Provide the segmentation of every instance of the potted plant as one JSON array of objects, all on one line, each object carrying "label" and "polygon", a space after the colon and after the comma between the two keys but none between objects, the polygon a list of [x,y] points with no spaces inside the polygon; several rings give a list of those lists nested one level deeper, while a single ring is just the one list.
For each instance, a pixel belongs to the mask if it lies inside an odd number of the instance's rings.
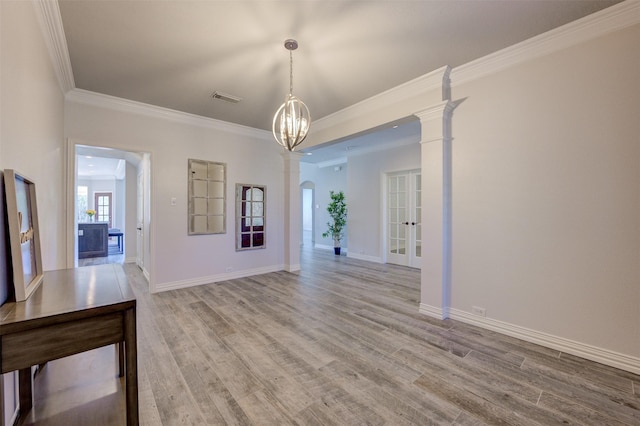
[{"label": "potted plant", "polygon": [[339,256],[341,249],[340,245],[340,241],[343,236],[343,230],[346,225],[347,209],[343,191],[336,192],[330,191],[331,202],[327,205],[327,210],[332,220],[327,222],[328,230],[321,235],[325,238],[331,236],[334,241],[334,253]]}]

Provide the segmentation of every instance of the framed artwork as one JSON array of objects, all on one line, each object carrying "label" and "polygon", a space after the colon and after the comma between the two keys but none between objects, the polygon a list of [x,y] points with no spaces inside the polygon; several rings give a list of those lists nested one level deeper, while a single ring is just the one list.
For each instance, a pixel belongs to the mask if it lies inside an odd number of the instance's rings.
[{"label": "framed artwork", "polygon": [[188,164],[188,235],[209,234],[219,234],[226,233],[225,213],[226,209],[226,164],[201,160],[189,159]]},{"label": "framed artwork", "polygon": [[236,250],[242,250],[266,248],[266,219],[265,215],[266,195],[266,187],[262,185],[236,184]]},{"label": "framed artwork", "polygon": [[43,275],[37,205],[36,204],[36,192],[34,182],[13,170],[5,168],[4,175],[6,198],[6,205],[9,233],[10,253],[13,275],[14,292],[16,302],[24,301],[31,295],[42,281]]}]

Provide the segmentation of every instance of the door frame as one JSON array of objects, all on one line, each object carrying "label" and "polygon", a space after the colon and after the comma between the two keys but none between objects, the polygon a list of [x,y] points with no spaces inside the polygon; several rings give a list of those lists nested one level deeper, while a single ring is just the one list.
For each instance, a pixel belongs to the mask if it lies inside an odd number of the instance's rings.
[{"label": "door frame", "polygon": [[148,162],[145,177],[147,181],[144,190],[144,201],[147,212],[145,216],[145,225],[146,231],[144,237],[144,247],[148,247],[149,255],[145,256],[147,264],[145,276],[148,280],[150,291],[155,283],[152,264],[155,257],[155,247],[149,243],[155,235],[154,211],[150,208],[153,199],[152,186],[150,180],[152,169],[152,153],[147,150],[139,151],[126,147],[102,143],[95,143],[67,138],[66,143],[66,204],[67,208],[66,223],[66,268],[78,268],[77,248],[78,244],[76,193],[77,177],[76,146],[86,146],[98,148],[103,148],[144,155]]}]

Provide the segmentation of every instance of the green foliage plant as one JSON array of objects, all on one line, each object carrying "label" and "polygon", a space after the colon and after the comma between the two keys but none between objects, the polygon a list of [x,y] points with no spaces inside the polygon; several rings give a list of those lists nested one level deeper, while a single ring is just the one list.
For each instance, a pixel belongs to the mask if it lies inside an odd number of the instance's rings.
[{"label": "green foliage plant", "polygon": [[327,210],[332,220],[327,223],[328,230],[321,235],[326,238],[330,236],[333,238],[335,247],[340,247],[340,241],[343,236],[343,230],[346,225],[347,213],[347,209],[344,192],[342,191],[336,192],[330,191],[331,202],[327,205]]}]

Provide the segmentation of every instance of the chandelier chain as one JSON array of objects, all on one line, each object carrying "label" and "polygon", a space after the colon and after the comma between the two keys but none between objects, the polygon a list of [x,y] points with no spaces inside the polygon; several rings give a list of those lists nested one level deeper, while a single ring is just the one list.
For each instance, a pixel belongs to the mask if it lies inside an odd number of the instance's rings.
[{"label": "chandelier chain", "polygon": [[290,85],[289,94],[292,94],[293,92],[293,65],[292,50],[289,50],[290,56]]}]

